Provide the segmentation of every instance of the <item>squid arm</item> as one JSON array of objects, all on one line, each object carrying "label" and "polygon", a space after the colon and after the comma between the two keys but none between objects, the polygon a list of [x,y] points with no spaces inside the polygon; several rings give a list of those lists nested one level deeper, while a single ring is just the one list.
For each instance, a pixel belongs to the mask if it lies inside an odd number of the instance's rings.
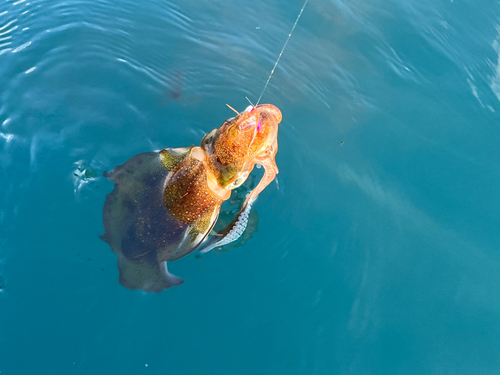
[{"label": "squid arm", "polygon": [[255,164],[261,164],[265,170],[264,174],[259,183],[249,194],[245,200],[238,214],[230,224],[218,232],[216,232],[202,244],[199,248],[200,253],[206,253],[217,247],[225,245],[235,241],[242,235],[246,228],[251,208],[257,197],[265,188],[269,183],[273,181],[275,177],[279,172],[278,168],[275,161],[275,155],[277,151],[277,147],[271,147],[270,149],[260,156],[255,159]]}]

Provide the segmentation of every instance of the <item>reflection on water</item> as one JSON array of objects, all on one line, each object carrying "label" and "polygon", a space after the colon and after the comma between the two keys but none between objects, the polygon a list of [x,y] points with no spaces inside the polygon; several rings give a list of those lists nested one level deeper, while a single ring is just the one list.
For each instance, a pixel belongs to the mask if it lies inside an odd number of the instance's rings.
[{"label": "reflection on water", "polygon": [[113,254],[96,236],[102,232],[101,207],[112,186],[101,174],[140,152],[193,144],[231,115],[226,103],[240,111],[257,99],[302,4],[302,0],[288,2],[194,1],[73,1],[29,0],[0,3],[0,291],[0,372],[5,373],[134,373],[301,374],[362,373],[379,374],[498,373],[500,269],[498,224],[500,171],[498,116],[500,109],[500,10],[497,2],[374,1],[310,0],[261,102],[277,105],[283,113],[277,158],[279,187],[272,183],[255,203],[259,226],[242,246],[179,260],[171,271],[187,276],[184,287],[154,296],[120,288]]}]

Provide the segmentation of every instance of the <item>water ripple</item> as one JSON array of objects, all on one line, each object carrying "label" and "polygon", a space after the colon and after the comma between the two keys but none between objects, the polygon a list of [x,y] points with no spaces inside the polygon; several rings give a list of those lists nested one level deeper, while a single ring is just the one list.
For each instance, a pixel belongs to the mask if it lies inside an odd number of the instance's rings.
[{"label": "water ripple", "polygon": [[16,48],[12,51],[12,53],[16,53],[20,51],[21,51],[26,48],[30,45],[31,45],[32,42],[30,41],[28,42],[27,42]]},{"label": "water ripple", "polygon": [[14,29],[6,30],[8,31],[3,31],[5,29],[9,27],[14,24],[17,20],[18,19],[13,19],[15,20],[12,20],[6,24],[0,27],[0,31],[2,31],[3,32],[0,35],[4,35],[4,34],[9,32],[13,30]]}]

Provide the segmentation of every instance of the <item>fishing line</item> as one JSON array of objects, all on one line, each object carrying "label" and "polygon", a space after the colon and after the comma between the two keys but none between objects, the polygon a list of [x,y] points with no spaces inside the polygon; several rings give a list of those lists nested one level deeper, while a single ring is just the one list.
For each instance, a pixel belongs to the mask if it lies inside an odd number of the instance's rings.
[{"label": "fishing line", "polygon": [[305,0],[305,1],[292,28],[281,51],[273,68],[268,78],[262,91],[256,104],[256,106],[258,105],[263,95],[278,64],[282,55],[295,28],[301,16],[306,5],[309,0]]}]

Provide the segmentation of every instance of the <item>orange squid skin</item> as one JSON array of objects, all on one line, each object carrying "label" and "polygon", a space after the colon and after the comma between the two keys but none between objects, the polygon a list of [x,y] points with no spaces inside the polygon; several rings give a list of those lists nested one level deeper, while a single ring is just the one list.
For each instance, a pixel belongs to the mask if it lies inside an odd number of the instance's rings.
[{"label": "orange squid skin", "polygon": [[278,108],[268,103],[255,107],[249,107],[235,117],[225,121],[220,128],[214,129],[203,138],[200,146],[176,149],[165,149],[158,152],[144,153],[135,156],[105,175],[115,183],[115,188],[107,197],[103,210],[104,234],[100,237],[109,244],[118,257],[121,284],[128,288],[157,292],[170,287],[182,284],[183,280],[167,271],[167,262],[176,260],[192,252],[206,239],[217,220],[221,204],[231,196],[231,190],[242,185],[256,164],[261,164],[265,170],[263,177],[247,197],[240,212],[273,180],[278,172],[276,161],[278,126],[282,119],[282,114]]}]

